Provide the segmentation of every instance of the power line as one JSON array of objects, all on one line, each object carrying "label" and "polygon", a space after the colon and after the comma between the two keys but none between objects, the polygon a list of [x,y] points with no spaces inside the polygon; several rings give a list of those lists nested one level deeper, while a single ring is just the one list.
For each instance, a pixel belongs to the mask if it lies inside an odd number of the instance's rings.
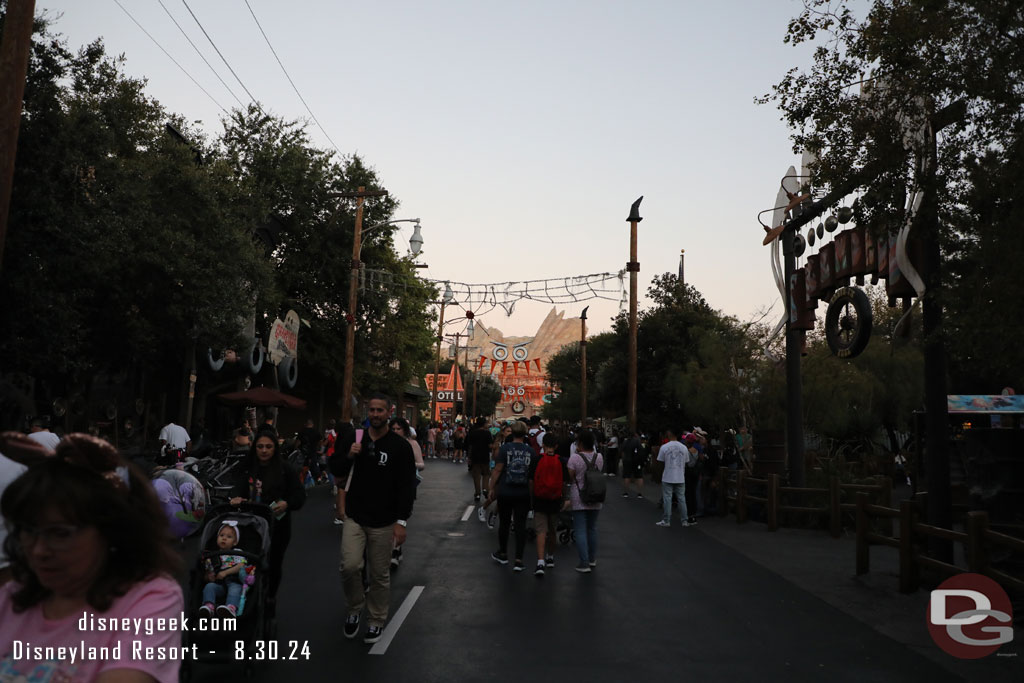
[{"label": "power line", "polygon": [[295,92],[298,97],[318,127],[340,156],[340,150],[320,123],[303,97],[277,54],[254,12],[248,0],[244,0],[247,7],[268,46]]},{"label": "power line", "polygon": [[218,72],[215,70],[174,17],[169,11],[162,0],[157,0],[160,5],[171,20],[204,62],[210,69],[221,83],[228,91],[240,106],[244,106],[242,102],[220,76]]},{"label": "power line", "polygon": [[249,97],[259,110],[266,115],[256,98],[251,93],[228,62],[205,29],[194,13],[191,9],[186,0],[181,0],[190,14],[221,59]]},{"label": "power line", "polygon": [[223,112],[228,113],[228,110],[224,107],[201,85],[196,80],[186,69],[173,58],[170,54],[132,15],[121,3],[119,0],[113,0],[122,10],[178,68]]}]

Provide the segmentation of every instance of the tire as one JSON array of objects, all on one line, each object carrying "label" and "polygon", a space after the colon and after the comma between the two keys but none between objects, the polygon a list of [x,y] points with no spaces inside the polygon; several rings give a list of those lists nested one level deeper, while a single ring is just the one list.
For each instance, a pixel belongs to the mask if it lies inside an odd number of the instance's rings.
[{"label": "tire", "polygon": [[244,366],[247,372],[253,375],[259,374],[263,366],[265,358],[265,353],[257,338],[251,345],[243,358]]},{"label": "tire", "polygon": [[[861,289],[854,287],[843,287],[836,291],[828,306],[825,321],[825,334],[827,343],[834,354],[841,358],[853,358],[859,355],[866,347],[870,339],[872,326],[872,313],[870,301]],[[851,308],[855,317],[850,316]]]},{"label": "tire", "polygon": [[296,386],[298,374],[297,359],[290,356],[285,356],[277,367],[279,383],[280,386],[288,389],[292,389]]},{"label": "tire", "polygon": [[207,365],[211,371],[218,372],[223,368],[225,361],[223,352],[217,352],[216,358],[212,348],[208,348],[206,355]]}]

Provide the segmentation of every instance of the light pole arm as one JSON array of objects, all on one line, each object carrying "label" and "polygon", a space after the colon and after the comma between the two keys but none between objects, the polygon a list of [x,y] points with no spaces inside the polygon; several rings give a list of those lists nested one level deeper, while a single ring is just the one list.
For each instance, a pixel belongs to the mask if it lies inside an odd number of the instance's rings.
[{"label": "light pole arm", "polygon": [[362,237],[372,232],[391,225],[399,223],[408,222],[419,224],[421,219],[416,218],[414,219],[400,219],[382,222],[372,226],[364,228],[360,231],[359,239],[357,240],[358,248],[353,258],[358,261],[361,254],[362,241]]}]

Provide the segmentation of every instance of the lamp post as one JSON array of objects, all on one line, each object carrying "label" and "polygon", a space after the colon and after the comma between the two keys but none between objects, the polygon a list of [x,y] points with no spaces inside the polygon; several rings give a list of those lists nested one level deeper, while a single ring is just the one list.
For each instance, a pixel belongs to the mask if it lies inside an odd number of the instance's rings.
[{"label": "lamp post", "polygon": [[637,427],[637,335],[638,326],[637,319],[637,275],[639,271],[639,264],[637,260],[637,227],[642,218],[639,214],[639,206],[643,198],[641,195],[631,206],[630,214],[627,220],[630,224],[630,260],[625,267],[630,274],[629,342],[628,349],[628,384],[627,411],[630,434],[634,434]]},{"label": "lamp post", "polygon": [[351,407],[354,368],[354,347],[356,314],[358,299],[358,282],[362,241],[362,234],[400,222],[413,222],[417,224],[410,242],[410,248],[414,256],[420,252],[423,242],[419,219],[405,219],[386,221],[364,229],[362,227],[364,201],[366,197],[382,197],[388,194],[386,190],[367,190],[361,185],[356,192],[334,193],[330,196],[357,199],[356,221],[354,230],[353,253],[350,281],[349,303],[347,317],[344,375],[342,390],[341,418],[344,423],[350,421],[352,416],[352,405]]},{"label": "lamp post", "polygon": [[440,421],[437,411],[437,393],[438,389],[437,384],[439,369],[441,348],[441,344],[443,340],[443,328],[444,322],[445,306],[453,302],[454,298],[450,283],[446,283],[445,287],[445,291],[440,302],[440,314],[436,350],[435,366],[433,376],[431,410],[431,420],[436,421]]},{"label": "lamp post", "polygon": [[[475,332],[475,324],[473,319],[470,320],[467,330],[467,341],[465,349],[466,367],[469,370],[468,360],[470,344],[472,342]],[[473,372],[474,386],[474,399],[471,410],[469,411],[471,420],[475,418],[475,398],[476,376],[476,371]],[[463,407],[465,413],[466,403],[466,394],[464,393]],[[468,392],[468,388],[464,386],[464,392]]]},{"label": "lamp post", "polygon": [[586,422],[587,406],[587,381],[586,358],[586,324],[588,307],[584,308],[580,316],[581,322],[581,336],[580,345],[581,367],[581,405],[580,409],[581,417],[581,426],[585,426]]}]

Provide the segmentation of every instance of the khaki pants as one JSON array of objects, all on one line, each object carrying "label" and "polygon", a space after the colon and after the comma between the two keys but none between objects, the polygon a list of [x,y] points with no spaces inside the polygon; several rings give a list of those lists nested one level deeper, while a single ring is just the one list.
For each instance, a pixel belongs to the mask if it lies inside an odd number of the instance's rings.
[{"label": "khaki pants", "polygon": [[[343,527],[341,546],[341,563],[340,568],[349,615],[361,613],[365,603],[369,615],[368,626],[383,626],[387,620],[389,608],[390,562],[393,543],[393,527],[372,528],[361,526],[349,517]],[[362,572],[364,562],[364,550],[368,561],[369,589],[364,595]]]}]

